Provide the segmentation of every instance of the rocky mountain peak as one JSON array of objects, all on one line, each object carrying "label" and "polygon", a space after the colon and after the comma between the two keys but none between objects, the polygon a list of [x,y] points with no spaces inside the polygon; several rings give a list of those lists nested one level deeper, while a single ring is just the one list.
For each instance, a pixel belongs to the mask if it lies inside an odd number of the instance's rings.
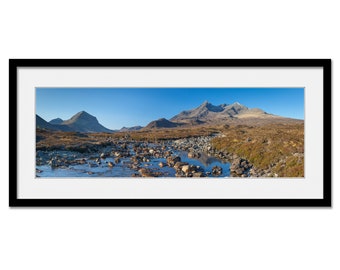
[{"label": "rocky mountain peak", "polygon": [[171,121],[180,122],[189,122],[193,120],[208,121],[212,121],[217,118],[226,117],[232,117],[240,112],[249,109],[245,106],[240,104],[241,103],[236,102],[230,105],[226,104],[214,105],[207,101],[204,101],[201,105],[194,109],[188,111],[184,111],[177,115],[172,118],[171,117]]},{"label": "rocky mountain peak", "polygon": [[160,119],[150,122],[145,128],[145,129],[156,128],[171,128],[179,126],[179,124],[175,123],[164,118],[160,118]]},{"label": "rocky mountain peak", "polygon": [[54,118],[56,119],[51,119],[53,120],[49,121],[49,123],[59,125],[64,121],[60,118]]},{"label": "rocky mountain peak", "polygon": [[80,119],[89,120],[93,120],[97,121],[97,118],[91,115],[85,111],[81,111],[79,112],[70,118],[73,119]]},{"label": "rocky mountain peak", "polygon": [[85,111],[80,111],[69,119],[70,120],[63,121],[62,125],[66,125],[73,129],[74,130],[80,132],[111,132],[113,131],[106,128],[100,124],[95,116],[93,116]]}]

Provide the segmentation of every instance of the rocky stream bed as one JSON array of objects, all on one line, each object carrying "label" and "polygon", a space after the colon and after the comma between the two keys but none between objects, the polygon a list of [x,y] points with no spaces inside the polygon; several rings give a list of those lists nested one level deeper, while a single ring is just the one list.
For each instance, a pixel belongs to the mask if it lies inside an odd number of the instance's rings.
[{"label": "rocky stream bed", "polygon": [[199,137],[159,142],[139,142],[130,140],[115,140],[109,141],[104,145],[92,145],[75,147],[72,151],[61,148],[57,149],[39,149],[36,153],[36,176],[39,177],[192,177],[196,178],[203,177],[241,177],[262,176],[265,172],[260,172],[254,168],[248,161],[230,153],[226,153],[215,150],[210,143],[213,136],[202,136]]}]

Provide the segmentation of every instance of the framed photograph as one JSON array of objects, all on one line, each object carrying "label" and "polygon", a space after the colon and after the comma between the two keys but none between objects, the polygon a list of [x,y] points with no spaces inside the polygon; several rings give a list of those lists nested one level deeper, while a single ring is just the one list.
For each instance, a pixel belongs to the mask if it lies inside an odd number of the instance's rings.
[{"label": "framed photograph", "polygon": [[9,195],[9,207],[33,206],[98,207],[331,207],[331,85],[331,59],[9,59],[10,128],[9,155],[10,164]]}]

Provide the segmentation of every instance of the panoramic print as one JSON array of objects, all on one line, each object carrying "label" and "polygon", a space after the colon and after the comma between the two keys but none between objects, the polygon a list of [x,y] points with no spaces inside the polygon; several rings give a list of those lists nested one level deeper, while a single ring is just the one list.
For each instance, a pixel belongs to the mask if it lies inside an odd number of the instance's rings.
[{"label": "panoramic print", "polygon": [[36,177],[46,178],[101,177],[114,177],[119,178],[144,177],[148,178],[159,177],[223,178],[304,177],[304,88],[36,88]]}]

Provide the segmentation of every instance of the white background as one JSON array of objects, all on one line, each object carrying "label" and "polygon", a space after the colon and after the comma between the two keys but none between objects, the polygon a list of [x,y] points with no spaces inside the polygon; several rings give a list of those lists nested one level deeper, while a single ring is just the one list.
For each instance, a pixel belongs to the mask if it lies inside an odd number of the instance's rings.
[{"label": "white background", "polygon": [[[340,218],[338,172],[333,173],[333,209],[117,209],[8,209],[8,58],[333,58],[333,89],[337,88],[338,75],[337,68],[340,57],[338,27],[339,21],[337,1],[262,1],[182,1],[57,1],[16,1],[2,0],[0,6],[0,69],[1,103],[0,107],[2,128],[1,148],[0,215],[0,269],[7,269],[172,269],[339,269]],[[339,91],[333,91],[333,138],[339,137],[339,124],[334,119],[339,113]],[[340,150],[338,140],[333,141],[333,166],[340,162],[335,153]]]},{"label": "white background", "polygon": [[[179,69],[169,68],[131,68],[127,69],[107,68],[20,68],[18,74],[18,198],[25,198],[243,198],[247,199],[256,198],[323,198],[323,118],[323,79],[323,73],[322,68],[217,68],[184,68]],[[116,178],[56,179],[52,178],[48,179],[35,179],[35,95],[34,88],[39,86],[50,87],[90,87],[94,85],[100,87],[233,87],[305,87],[305,127],[306,131],[305,142],[306,163],[305,168],[304,179],[288,178],[274,179],[270,178],[244,179],[232,178],[227,181],[223,178],[211,180],[192,181],[192,179],[153,179],[149,181],[133,178],[128,180]]]}]

